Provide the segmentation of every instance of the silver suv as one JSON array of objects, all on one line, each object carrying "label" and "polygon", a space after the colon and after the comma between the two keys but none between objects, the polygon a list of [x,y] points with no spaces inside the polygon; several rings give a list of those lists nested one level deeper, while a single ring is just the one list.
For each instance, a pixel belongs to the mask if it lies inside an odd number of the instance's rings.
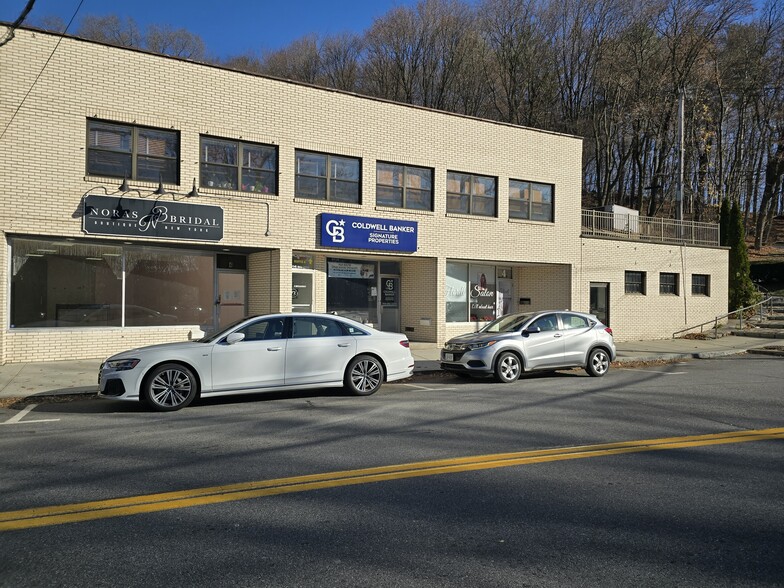
[{"label": "silver suv", "polygon": [[461,375],[494,375],[497,381],[507,383],[515,382],[523,371],[550,370],[563,368],[582,367],[592,376],[599,377],[605,375],[616,356],[616,350],[611,329],[602,323],[593,315],[569,311],[543,311],[537,312],[508,314],[495,320],[476,332],[466,334],[450,339],[441,350],[441,369]]}]

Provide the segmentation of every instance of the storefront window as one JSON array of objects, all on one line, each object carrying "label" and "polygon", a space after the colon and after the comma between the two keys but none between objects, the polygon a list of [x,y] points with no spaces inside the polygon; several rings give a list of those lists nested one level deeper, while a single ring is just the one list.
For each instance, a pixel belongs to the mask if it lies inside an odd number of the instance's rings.
[{"label": "storefront window", "polygon": [[468,315],[467,287],[468,277],[468,264],[460,263],[447,262],[446,293],[446,318],[447,322],[466,322]]},{"label": "storefront window", "polygon": [[378,301],[376,263],[372,262],[357,260],[327,259],[327,310],[363,323],[378,325],[377,299]]},{"label": "storefront window", "polygon": [[510,267],[498,267],[491,265],[447,262],[446,291],[446,322],[486,322],[508,313],[513,310],[513,290],[512,271]]},{"label": "storefront window", "polygon": [[178,251],[143,249],[126,250],[126,291],[125,326],[150,326],[159,325],[204,324],[211,322],[214,285],[214,260],[212,255]]},{"label": "storefront window", "polygon": [[[62,327],[102,327],[211,324],[214,289],[214,255],[186,251],[120,246],[62,240],[12,239],[11,328]],[[123,305],[123,278],[125,278],[125,305]]]}]

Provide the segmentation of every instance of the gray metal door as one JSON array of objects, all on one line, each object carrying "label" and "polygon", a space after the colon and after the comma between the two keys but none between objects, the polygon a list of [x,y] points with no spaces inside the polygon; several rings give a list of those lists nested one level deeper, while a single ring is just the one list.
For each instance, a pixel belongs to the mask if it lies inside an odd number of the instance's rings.
[{"label": "gray metal door", "polygon": [[385,331],[400,332],[400,276],[382,275],[380,278],[380,330]]}]

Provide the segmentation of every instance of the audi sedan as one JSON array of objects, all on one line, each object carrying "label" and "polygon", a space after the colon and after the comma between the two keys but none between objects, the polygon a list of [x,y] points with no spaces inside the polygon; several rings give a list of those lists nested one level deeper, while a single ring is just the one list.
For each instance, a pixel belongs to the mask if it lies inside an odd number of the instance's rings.
[{"label": "audi sedan", "polygon": [[579,367],[584,368],[590,376],[599,377],[606,373],[617,354],[611,329],[602,323],[593,315],[569,311],[544,311],[505,315],[491,322],[476,332],[462,335],[449,340],[441,351],[440,362],[443,370],[466,376],[495,376],[496,380],[503,383],[515,382],[522,372]]},{"label": "audi sedan", "polygon": [[407,337],[403,334],[383,332],[343,317],[311,313],[290,313],[259,316],[243,319],[214,334],[199,340],[148,346],[126,351],[110,357],[101,365],[99,375],[99,396],[124,400],[142,400],[157,411],[174,411],[188,406],[195,398],[254,392],[333,387],[344,387],[353,394],[363,396],[375,393],[383,383],[407,378],[412,375],[414,364]]}]

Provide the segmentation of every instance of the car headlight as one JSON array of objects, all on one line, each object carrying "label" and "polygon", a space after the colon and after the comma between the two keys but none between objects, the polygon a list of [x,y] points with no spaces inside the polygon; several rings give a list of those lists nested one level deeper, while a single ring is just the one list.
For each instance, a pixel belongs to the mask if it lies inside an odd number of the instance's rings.
[{"label": "car headlight", "polygon": [[469,350],[473,350],[485,348],[493,345],[498,341],[492,340],[490,341],[485,341],[477,343],[468,344],[467,347]]},{"label": "car headlight", "polygon": [[105,367],[106,367],[115,371],[124,371],[132,369],[139,363],[140,359],[120,359],[116,360],[112,360],[105,362]]}]

